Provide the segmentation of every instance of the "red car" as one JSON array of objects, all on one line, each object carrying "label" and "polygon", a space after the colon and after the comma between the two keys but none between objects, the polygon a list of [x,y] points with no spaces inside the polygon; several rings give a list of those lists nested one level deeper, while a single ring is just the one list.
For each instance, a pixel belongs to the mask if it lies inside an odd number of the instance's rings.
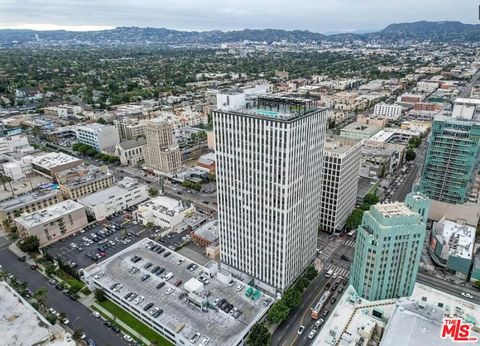
[{"label": "red car", "polygon": [[99,252],[100,256],[105,257],[107,256],[107,253],[105,252]]}]

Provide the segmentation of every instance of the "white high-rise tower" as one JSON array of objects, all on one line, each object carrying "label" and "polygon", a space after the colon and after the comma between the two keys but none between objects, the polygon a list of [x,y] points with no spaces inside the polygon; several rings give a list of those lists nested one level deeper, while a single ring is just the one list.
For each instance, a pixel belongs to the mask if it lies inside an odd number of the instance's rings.
[{"label": "white high-rise tower", "polygon": [[326,125],[326,110],[316,108],[316,100],[285,97],[265,96],[257,99],[246,108],[233,111],[214,111],[214,124],[216,141],[218,208],[222,267],[244,278],[253,278],[258,286],[271,292],[283,291],[296,279],[315,257],[321,190],[322,159]]}]

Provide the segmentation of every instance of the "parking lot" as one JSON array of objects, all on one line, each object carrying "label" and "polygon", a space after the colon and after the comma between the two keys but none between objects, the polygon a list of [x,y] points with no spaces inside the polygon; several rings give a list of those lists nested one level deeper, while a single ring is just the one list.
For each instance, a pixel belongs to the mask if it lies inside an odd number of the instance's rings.
[{"label": "parking lot", "polygon": [[68,263],[75,268],[85,268],[89,266],[93,263],[98,263],[138,241],[146,237],[150,234],[143,226],[135,224],[127,218],[128,214],[121,213],[108,220],[93,223],[76,233],[49,246],[43,249],[53,257],[59,257],[64,263]]}]

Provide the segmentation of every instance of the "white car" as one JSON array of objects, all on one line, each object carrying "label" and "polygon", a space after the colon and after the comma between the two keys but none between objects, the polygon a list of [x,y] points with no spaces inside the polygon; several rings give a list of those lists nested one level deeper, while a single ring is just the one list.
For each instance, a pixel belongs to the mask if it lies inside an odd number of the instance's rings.
[{"label": "white car", "polygon": [[298,335],[301,335],[303,332],[305,328],[302,324],[298,329],[297,332]]},{"label": "white car", "polygon": [[134,304],[138,304],[137,305],[144,300],[144,296],[140,296],[138,297],[134,300]]},{"label": "white car", "polygon": [[184,259],[180,259],[177,261],[177,265],[179,265],[183,263],[184,261]]},{"label": "white car", "polygon": [[101,278],[104,274],[104,273],[105,272],[101,271],[99,272],[93,276],[95,277],[93,278],[97,279]]},{"label": "white car", "polygon": [[149,311],[150,315],[153,315],[160,309],[156,307],[151,310],[150,309],[150,313]]},{"label": "white car", "polygon": [[334,273],[332,276],[333,279],[336,279],[337,277],[337,273]]},{"label": "white car", "polygon": [[129,342],[132,342],[133,340],[131,336],[127,334],[125,334],[124,337],[125,340]]},{"label": "white car", "polygon": [[471,293],[462,292],[461,295],[466,298],[473,299],[473,295],[469,294]]},{"label": "white car", "polygon": [[243,289],[244,285],[245,284],[241,283],[236,286],[236,290],[239,291]]},{"label": "white car", "polygon": [[168,295],[170,294],[175,290],[173,288],[169,288],[166,290],[166,294]]},{"label": "white car", "polygon": [[193,344],[194,343],[199,339],[200,335],[201,334],[197,332],[190,338],[189,342]]},{"label": "white car", "polygon": [[209,342],[210,341],[209,337],[204,337],[201,342],[200,345],[202,346],[206,346]]},{"label": "white car", "polygon": [[308,335],[309,340],[310,339],[313,339],[315,336],[317,332],[317,331],[316,329],[312,329]]},{"label": "white car", "polygon": [[95,311],[92,313],[94,317],[99,318],[100,317],[100,313],[96,311]]},{"label": "white car", "polygon": [[66,318],[61,321],[63,324],[67,324],[66,325],[70,323],[70,321]]},{"label": "white car", "polygon": [[112,290],[115,292],[119,291],[123,286],[122,284],[117,284],[117,286]]},{"label": "white car", "polygon": [[77,246],[75,243],[71,243],[70,246],[75,249]]}]

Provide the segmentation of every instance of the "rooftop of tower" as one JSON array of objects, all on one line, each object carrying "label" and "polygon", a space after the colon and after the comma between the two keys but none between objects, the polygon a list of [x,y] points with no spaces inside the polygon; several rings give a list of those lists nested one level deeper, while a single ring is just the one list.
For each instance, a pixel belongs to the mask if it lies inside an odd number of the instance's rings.
[{"label": "rooftop of tower", "polygon": [[253,98],[251,102],[247,102],[246,107],[239,110],[237,112],[263,118],[267,118],[279,120],[290,120],[312,113],[318,109],[318,104],[319,98],[310,96],[286,94],[271,94],[267,95],[263,95]]}]

